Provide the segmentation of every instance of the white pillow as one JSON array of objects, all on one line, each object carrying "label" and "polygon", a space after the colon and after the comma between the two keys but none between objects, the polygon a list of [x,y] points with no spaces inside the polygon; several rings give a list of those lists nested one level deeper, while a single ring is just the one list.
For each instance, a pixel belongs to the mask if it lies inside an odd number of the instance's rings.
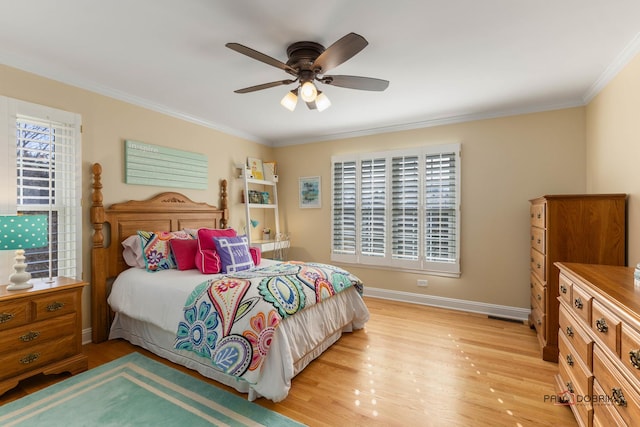
[{"label": "white pillow", "polygon": [[130,236],[122,242],[123,249],[123,257],[127,265],[131,267],[140,268],[145,268],[145,264],[144,259],[142,255],[142,247],[140,237],[137,235]]}]

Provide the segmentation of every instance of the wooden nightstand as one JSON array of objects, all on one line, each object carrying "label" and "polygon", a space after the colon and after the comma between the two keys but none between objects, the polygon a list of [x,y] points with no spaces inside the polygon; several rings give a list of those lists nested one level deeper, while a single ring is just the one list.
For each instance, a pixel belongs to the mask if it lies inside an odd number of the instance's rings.
[{"label": "wooden nightstand", "polygon": [[82,327],[81,298],[83,288],[87,283],[74,279],[59,277],[53,279],[53,283],[48,283],[43,279],[32,279],[33,288],[8,292],[5,285],[0,285],[0,382],[0,395],[18,385],[19,381],[37,374],[55,374],[66,372],[73,374],[88,370],[88,358],[82,352],[81,331]]}]

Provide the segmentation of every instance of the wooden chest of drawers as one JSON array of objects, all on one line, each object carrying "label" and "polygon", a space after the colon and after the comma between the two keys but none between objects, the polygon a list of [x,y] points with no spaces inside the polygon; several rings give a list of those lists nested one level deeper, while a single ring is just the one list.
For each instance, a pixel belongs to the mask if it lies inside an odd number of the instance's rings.
[{"label": "wooden chest of drawers", "polygon": [[566,400],[581,426],[635,426],[640,418],[640,288],[633,288],[633,268],[625,267],[567,263],[558,263],[560,286],[567,291],[559,297],[560,307],[560,327],[558,331],[560,352],[559,363],[559,373],[556,377],[558,395]]},{"label": "wooden chest of drawers", "polygon": [[59,373],[68,371],[74,374],[86,370],[88,366],[87,357],[82,354],[81,329],[82,324],[81,301],[82,290],[86,283],[73,279],[59,277],[49,284],[39,279],[32,280],[33,288],[19,291],[6,291],[6,285],[0,286],[0,371],[0,394],[16,386],[20,380],[42,373],[47,374]]},{"label": "wooden chest of drawers", "polygon": [[531,305],[530,325],[535,328],[542,351],[542,359],[549,361],[558,361],[558,269],[553,264],[559,261],[614,265],[626,265],[626,194],[612,194],[610,195],[549,195],[530,200],[530,271]]}]

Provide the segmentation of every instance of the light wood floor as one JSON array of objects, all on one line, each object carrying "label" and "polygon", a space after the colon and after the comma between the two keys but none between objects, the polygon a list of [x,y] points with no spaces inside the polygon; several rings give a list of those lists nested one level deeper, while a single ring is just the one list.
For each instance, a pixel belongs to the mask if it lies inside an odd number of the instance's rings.
[{"label": "light wood floor", "polygon": [[[545,401],[545,396],[554,394],[553,376],[557,371],[557,364],[543,361],[540,357],[535,333],[523,324],[501,320],[489,319],[485,316],[370,298],[365,298],[372,316],[364,330],[345,335],[333,346],[295,378],[286,401],[275,403],[260,398],[256,403],[311,426],[534,426],[577,426],[569,408]],[[232,390],[159,358],[120,339],[99,344],[89,344],[84,347],[91,368],[136,351],[175,367],[227,390]],[[0,397],[0,405],[23,396],[68,376],[40,376],[21,382],[19,386]]]}]

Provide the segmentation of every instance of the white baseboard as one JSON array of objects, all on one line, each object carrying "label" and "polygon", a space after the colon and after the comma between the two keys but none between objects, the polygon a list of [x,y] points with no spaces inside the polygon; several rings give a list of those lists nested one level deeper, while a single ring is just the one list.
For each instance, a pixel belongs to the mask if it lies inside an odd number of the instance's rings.
[{"label": "white baseboard", "polygon": [[483,314],[494,317],[520,321],[527,321],[530,311],[530,309],[498,305],[429,295],[418,294],[400,291],[395,291],[377,288],[364,287],[364,296],[372,297],[390,300],[430,306],[461,311]]},{"label": "white baseboard", "polygon": [[82,343],[83,345],[88,344],[92,342],[92,328],[87,328],[82,330]]}]

